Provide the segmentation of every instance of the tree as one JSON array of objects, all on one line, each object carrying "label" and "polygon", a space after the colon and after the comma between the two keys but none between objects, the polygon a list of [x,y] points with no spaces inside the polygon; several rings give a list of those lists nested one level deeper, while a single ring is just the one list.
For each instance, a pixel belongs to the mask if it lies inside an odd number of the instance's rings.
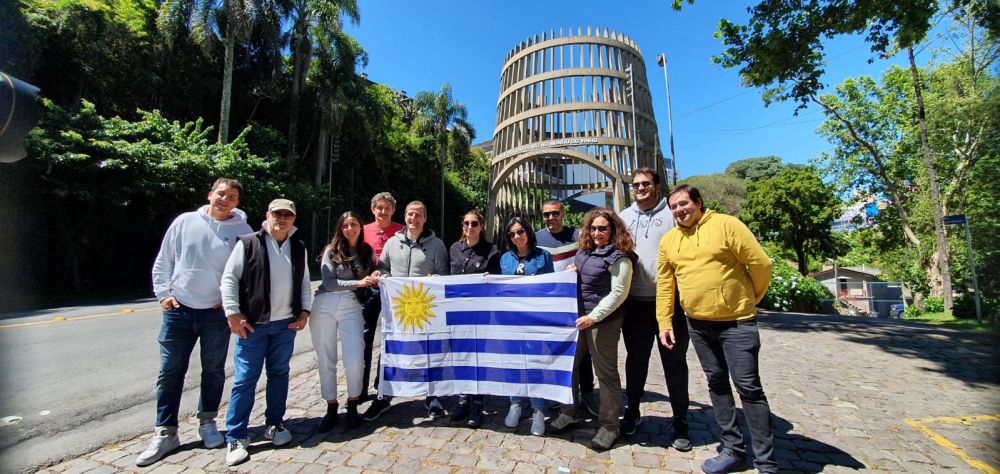
[{"label": "tree", "polygon": [[747,199],[739,216],[759,238],[779,243],[795,252],[799,272],[803,275],[809,274],[807,256],[834,257],[839,253],[838,244],[831,231],[831,222],[840,214],[841,205],[832,188],[824,184],[814,170],[791,168],[783,171],[778,176],[751,183],[747,190]]},{"label": "tree", "polygon": [[692,176],[682,180],[677,184],[687,184],[697,187],[700,191],[704,199],[704,203],[707,208],[714,209],[732,215],[737,215],[741,210],[747,195],[746,191],[747,183],[744,179],[725,174],[711,174],[707,175]]},{"label": "tree", "polygon": [[782,162],[780,157],[774,156],[759,157],[747,158],[730,163],[725,170],[725,174],[731,176],[750,181],[756,181],[772,177],[778,175],[786,165]]},{"label": "tree", "polygon": [[[926,117],[919,76],[913,55],[913,47],[925,39],[933,17],[944,4],[936,1],[909,2],[904,5],[880,0],[857,0],[850,2],[819,0],[803,5],[799,1],[790,6],[786,0],[763,0],[750,10],[749,25],[737,25],[727,20],[720,21],[718,33],[726,47],[722,55],[713,59],[725,67],[739,67],[742,78],[748,86],[766,88],[763,97],[766,104],[776,100],[796,100],[801,108],[817,100],[817,93],[823,87],[820,78],[824,71],[825,58],[821,40],[839,35],[864,33],[873,53],[886,57],[898,48],[907,50],[916,101],[914,117],[919,126],[925,165],[930,179],[929,186],[934,216],[937,258],[941,285],[937,290],[944,297],[946,308],[951,306],[951,287],[947,247],[934,165],[927,140]],[[1000,3],[993,0],[952,0],[951,7],[977,14],[977,24],[987,27],[994,36],[1000,35],[999,25]],[[673,7],[678,10],[684,1],[674,0]]]},{"label": "tree", "polygon": [[[302,89],[305,85],[314,51],[318,45],[335,45],[340,41],[338,36],[342,34],[342,19],[346,16],[355,26],[361,21],[356,0],[292,0],[288,15],[292,21],[292,28],[289,43],[289,47],[292,53],[292,68],[291,87],[289,93],[288,158],[291,162],[298,158],[298,127]],[[319,54],[331,54],[330,48],[319,46]]]},{"label": "tree", "polygon": [[224,144],[228,141],[232,87],[232,78],[235,60],[235,46],[249,39],[256,23],[268,23],[276,26],[280,21],[277,14],[277,5],[270,0],[165,0],[160,7],[157,23],[161,32],[168,43],[174,41],[180,31],[189,32],[194,41],[206,51],[211,51],[220,41],[224,50],[224,60],[219,124],[218,129],[218,142]]},{"label": "tree", "polygon": [[445,84],[438,93],[420,92],[415,99],[417,108],[423,119],[418,127],[428,129],[435,136],[440,164],[441,180],[440,192],[441,198],[441,234],[444,235],[445,215],[444,205],[445,189],[445,174],[449,140],[461,143],[467,148],[475,136],[474,128],[467,121],[467,111],[464,104],[453,99],[450,84]]}]

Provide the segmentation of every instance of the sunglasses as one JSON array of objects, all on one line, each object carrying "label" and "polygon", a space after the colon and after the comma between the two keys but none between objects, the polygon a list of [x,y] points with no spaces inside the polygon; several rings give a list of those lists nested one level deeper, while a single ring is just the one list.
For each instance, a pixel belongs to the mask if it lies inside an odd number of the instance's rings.
[{"label": "sunglasses", "polygon": [[561,211],[551,211],[547,212],[543,212],[542,214],[543,218],[545,218],[558,217],[561,213]]},{"label": "sunglasses", "polygon": [[289,219],[295,217],[295,214],[285,211],[276,211],[278,212],[273,212],[271,213],[274,217],[282,219]]},{"label": "sunglasses", "polygon": [[478,221],[465,221],[461,224],[465,227],[476,228],[480,225]]},{"label": "sunglasses", "polygon": [[631,186],[632,186],[633,189],[639,189],[645,187],[649,187],[653,185],[653,183],[649,181],[640,181],[638,182],[633,182]]},{"label": "sunglasses", "polygon": [[591,233],[596,232],[601,233],[605,233],[609,231],[610,230],[610,226],[597,225],[588,226]]},{"label": "sunglasses", "polygon": [[508,233],[508,237],[511,238],[522,236],[526,234],[526,230],[522,229],[518,229],[520,230],[513,231]]}]

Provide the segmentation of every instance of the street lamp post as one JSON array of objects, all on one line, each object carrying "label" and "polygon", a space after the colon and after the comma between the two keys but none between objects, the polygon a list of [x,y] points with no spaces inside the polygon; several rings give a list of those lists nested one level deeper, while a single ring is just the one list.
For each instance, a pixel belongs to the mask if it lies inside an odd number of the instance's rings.
[{"label": "street lamp post", "polygon": [[665,83],[667,102],[668,118],[669,145],[671,160],[671,174],[670,179],[672,184],[676,184],[677,177],[675,152],[672,125],[672,120],[671,99],[669,85],[667,60],[665,54],[661,53],[657,55],[657,64],[662,67],[664,72]]}]

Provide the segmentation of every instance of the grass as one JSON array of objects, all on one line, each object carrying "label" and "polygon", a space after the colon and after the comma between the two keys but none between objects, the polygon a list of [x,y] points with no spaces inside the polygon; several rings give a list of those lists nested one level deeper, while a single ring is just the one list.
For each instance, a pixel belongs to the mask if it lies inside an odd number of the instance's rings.
[{"label": "grass", "polygon": [[1000,335],[1000,327],[996,324],[991,324],[988,320],[984,320],[982,324],[977,323],[974,319],[955,319],[950,313],[944,312],[936,312],[932,313],[925,313],[913,318],[905,318],[906,321],[918,322],[969,332],[978,333]]}]

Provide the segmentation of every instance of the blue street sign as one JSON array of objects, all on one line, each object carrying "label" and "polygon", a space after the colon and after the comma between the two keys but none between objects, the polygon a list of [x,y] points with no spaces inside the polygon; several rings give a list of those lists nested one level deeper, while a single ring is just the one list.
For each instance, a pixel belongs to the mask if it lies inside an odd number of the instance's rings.
[{"label": "blue street sign", "polygon": [[966,223],[966,218],[965,214],[954,215],[944,216],[943,221],[946,225],[962,224]]}]

